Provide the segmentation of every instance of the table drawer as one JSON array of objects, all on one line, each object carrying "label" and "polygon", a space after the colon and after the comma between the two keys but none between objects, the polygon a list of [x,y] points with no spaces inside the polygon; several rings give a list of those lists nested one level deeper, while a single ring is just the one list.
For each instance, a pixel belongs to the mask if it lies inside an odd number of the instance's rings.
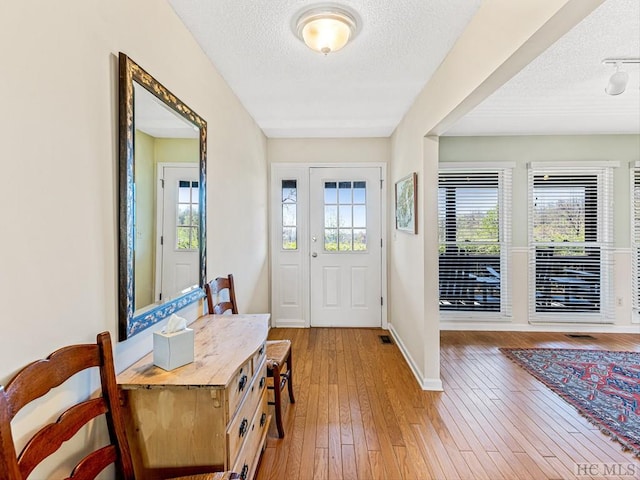
[{"label": "table drawer", "polygon": [[250,359],[244,363],[237,372],[232,379],[227,390],[228,400],[228,410],[229,420],[233,419],[234,414],[242,401],[242,399],[248,390],[252,377],[252,359]]},{"label": "table drawer", "polygon": [[251,421],[256,411],[259,407],[260,400],[266,390],[266,364],[264,361],[254,377],[251,384],[248,388],[245,398],[236,415],[232,420],[227,430],[227,441],[229,460],[229,464],[233,463],[243,443],[248,437],[252,427]]},{"label": "table drawer", "polygon": [[255,473],[257,466],[260,452],[264,443],[267,431],[269,427],[270,419],[267,412],[267,394],[264,390],[257,409],[249,427],[249,432],[235,463],[233,464],[232,471],[240,474],[241,480],[251,480]]},{"label": "table drawer", "polygon": [[262,363],[266,355],[266,343],[265,341],[252,357],[253,371],[253,373],[255,373]]}]

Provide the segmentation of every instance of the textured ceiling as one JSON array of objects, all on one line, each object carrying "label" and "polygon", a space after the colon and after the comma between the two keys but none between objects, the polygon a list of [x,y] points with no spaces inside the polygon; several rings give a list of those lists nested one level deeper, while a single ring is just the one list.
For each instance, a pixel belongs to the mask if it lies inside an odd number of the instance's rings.
[{"label": "textured ceiling", "polygon": [[625,92],[617,96],[607,95],[604,90],[614,69],[611,65],[603,65],[601,60],[611,57],[640,57],[640,0],[607,0],[591,14],[444,134],[447,135],[572,134],[640,133],[640,65],[625,65],[624,69],[629,73],[629,83]]},{"label": "textured ceiling", "polygon": [[429,78],[444,58],[479,6],[482,0],[341,0],[341,4],[351,8],[360,16],[361,26],[353,42],[339,52],[324,56],[308,49],[294,34],[292,25],[301,11],[316,3],[297,0],[168,0],[219,71],[267,136],[274,137],[352,137],[389,136],[397,125]]},{"label": "textured ceiling", "polygon": [[199,138],[199,130],[192,124],[169,108],[152,94],[134,81],[135,101],[134,109],[135,115],[135,128],[153,137],[176,138]]},{"label": "textured ceiling", "polygon": [[[292,24],[302,10],[316,3],[297,0],[168,0],[174,9],[251,115],[268,137],[360,137],[389,136],[479,7],[481,0],[341,0],[342,4],[356,11],[361,20],[361,27],[354,41],[342,50],[325,57],[310,50],[294,36]],[[607,0],[602,6],[449,130],[446,135],[621,133],[640,132],[640,66],[629,67],[631,78],[627,92],[617,97],[606,96],[604,88],[613,69],[600,63],[603,58],[617,56],[640,57],[640,0]]]}]

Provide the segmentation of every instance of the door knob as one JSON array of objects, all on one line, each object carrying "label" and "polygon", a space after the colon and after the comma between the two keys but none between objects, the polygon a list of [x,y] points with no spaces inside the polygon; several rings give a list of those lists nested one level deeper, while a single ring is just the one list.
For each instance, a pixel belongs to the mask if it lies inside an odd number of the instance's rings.
[{"label": "door knob", "polygon": [[318,257],[317,256],[317,253],[315,252],[314,252],[310,255],[314,258]]},{"label": "door knob", "polygon": [[312,241],[315,242],[317,241],[317,238],[314,236],[312,236]]}]

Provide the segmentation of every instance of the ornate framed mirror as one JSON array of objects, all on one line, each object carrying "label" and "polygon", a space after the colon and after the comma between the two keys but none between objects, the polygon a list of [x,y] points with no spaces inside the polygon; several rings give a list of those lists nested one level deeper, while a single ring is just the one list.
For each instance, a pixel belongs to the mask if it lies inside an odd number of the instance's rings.
[{"label": "ornate framed mirror", "polygon": [[205,296],[203,290],[206,277],[206,149],[207,128],[204,120],[125,54],[119,53],[119,319],[119,340],[125,340]]}]

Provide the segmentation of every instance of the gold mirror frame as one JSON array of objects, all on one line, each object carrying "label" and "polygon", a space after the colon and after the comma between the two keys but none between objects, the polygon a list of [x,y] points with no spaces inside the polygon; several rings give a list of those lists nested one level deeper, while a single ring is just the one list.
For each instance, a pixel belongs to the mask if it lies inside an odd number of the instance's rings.
[{"label": "gold mirror frame", "polygon": [[[205,121],[148,73],[133,61],[125,53],[120,52],[119,57],[119,257],[118,261],[119,277],[119,341],[125,340],[169,316],[173,313],[198,300],[204,296],[203,288],[206,280],[206,150],[207,128]],[[140,314],[135,315],[135,267],[134,263],[135,243],[135,186],[134,141],[135,135],[134,82],[147,90],[166,106],[199,129],[199,223],[199,288],[195,288],[174,298],[154,305]]]}]

